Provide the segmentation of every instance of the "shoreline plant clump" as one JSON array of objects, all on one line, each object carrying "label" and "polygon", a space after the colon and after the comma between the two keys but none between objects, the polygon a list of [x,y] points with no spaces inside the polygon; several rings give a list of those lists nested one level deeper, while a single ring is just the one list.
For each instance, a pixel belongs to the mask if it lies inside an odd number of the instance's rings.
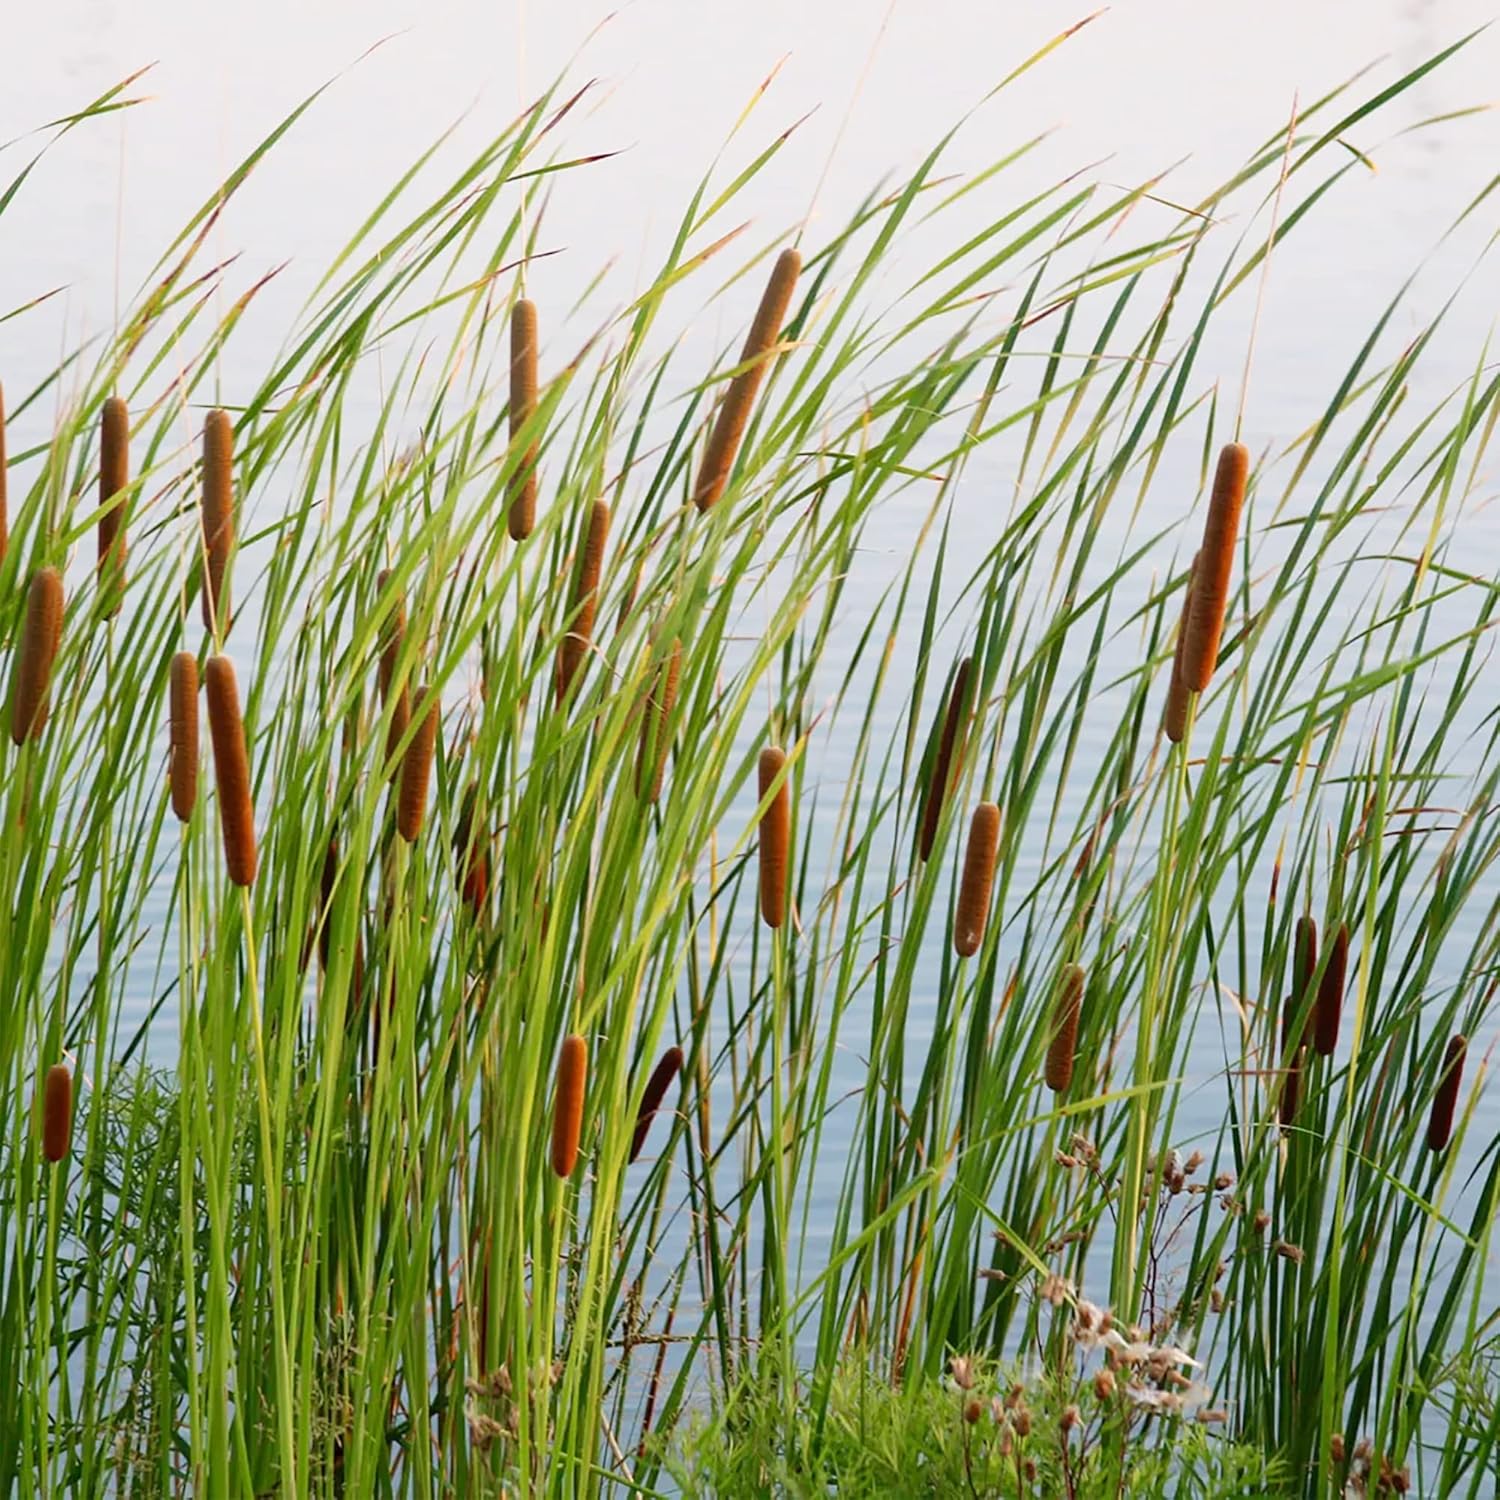
[{"label": "shoreline plant clump", "polygon": [[[1036,142],[964,175],[948,172],[952,134],[833,233],[772,233],[732,273],[734,199],[789,138],[702,182],[645,288],[579,340],[528,292],[547,202],[591,168],[556,145],[580,94],[553,88],[454,172],[428,151],[339,254],[268,369],[232,378],[235,329],[262,282],[236,291],[204,249],[220,213],[313,101],[282,122],[183,227],[113,330],[1,405],[0,640],[10,729],[0,766],[0,1495],[1481,1494],[1497,1462],[1495,1283],[1487,1270],[1500,1182],[1500,1138],[1484,1088],[1500,938],[1492,640],[1500,589],[1466,528],[1491,491],[1500,382],[1481,338],[1463,386],[1421,409],[1408,397],[1452,302],[1405,341],[1387,336],[1402,290],[1300,431],[1252,445],[1208,335],[1297,252],[1296,228],[1342,180],[1378,159],[1382,113],[1457,46],[1367,96],[1334,89],[1200,201],[1075,177],[1017,202],[1005,176]],[[696,369],[668,330],[744,276],[765,288],[743,345]],[[57,129],[133,105],[130,79]],[[903,244],[944,244],[894,285]],[[878,549],[889,577],[853,587]],[[943,233],[984,201],[983,229]]]}]

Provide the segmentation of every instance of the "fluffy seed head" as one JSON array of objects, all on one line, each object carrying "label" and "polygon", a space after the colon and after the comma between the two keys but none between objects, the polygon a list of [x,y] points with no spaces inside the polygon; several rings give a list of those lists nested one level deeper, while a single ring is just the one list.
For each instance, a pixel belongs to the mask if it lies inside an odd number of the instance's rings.
[{"label": "fluffy seed head", "polygon": [[1065,966],[1061,976],[1053,1017],[1052,1037],[1046,1057],[1045,1080],[1049,1089],[1058,1094],[1067,1093],[1072,1081],[1085,978],[1083,968],[1076,963]]},{"label": "fluffy seed head", "polygon": [[966,696],[973,658],[965,656],[955,671],[946,706],[943,727],[936,756],[926,790],[919,841],[919,855],[924,862],[930,858],[953,771],[956,751],[961,759],[962,749],[962,735],[967,719]]},{"label": "fluffy seed head", "polygon": [[246,743],[233,664],[226,656],[211,656],[205,669],[205,687],[217,786],[221,832],[227,870],[232,883],[246,888],[254,882],[257,865],[257,850]]},{"label": "fluffy seed head", "polygon": [[[510,401],[509,410],[511,438],[515,441],[534,413],[536,404],[538,331],[536,306],[531,300],[522,298],[514,304],[511,320]],[[508,531],[513,540],[520,541],[529,536],[535,524],[537,483],[535,469],[538,445],[532,441],[520,461],[520,470],[511,483],[508,513]]]},{"label": "fluffy seed head", "polygon": [[98,526],[98,576],[105,607],[110,614],[118,613],[122,603],[126,561],[126,545],[124,499],[117,499],[129,484],[129,423],[126,403],[121,397],[111,396],[104,401],[100,424],[100,474],[99,497],[101,506],[110,506],[101,514]]},{"label": "fluffy seed head", "polygon": [[800,273],[801,257],[795,249],[782,250],[773,268],[739,361],[745,368],[732,378],[722,401],[710,435],[693,492],[693,500],[700,512],[707,512],[723,494],[762,383]]},{"label": "fluffy seed head", "polygon": [[235,524],[232,487],[233,429],[228,413],[215,407],[207,416],[203,430],[202,533],[204,556],[203,616],[205,627],[213,631],[217,619],[220,637],[227,630],[228,601],[224,581],[235,540]]},{"label": "fluffy seed head", "polygon": [[1189,691],[1183,675],[1183,661],[1192,603],[1194,582],[1198,566],[1199,554],[1195,554],[1189,569],[1184,595],[1163,721],[1164,732],[1171,743],[1180,743],[1186,731]]},{"label": "fluffy seed head", "polygon": [[986,926],[1000,833],[1000,810],[994,802],[980,802],[972,815],[955,916],[953,940],[956,952],[964,958],[977,953],[982,942]]},{"label": "fluffy seed head", "polygon": [[1349,947],[1349,932],[1346,924],[1341,923],[1335,935],[1319,987],[1314,1018],[1314,1042],[1317,1053],[1325,1057],[1333,1055],[1337,1045],[1342,1001],[1345,992]]},{"label": "fluffy seed head", "polygon": [[59,1163],[69,1154],[72,1122],[72,1082],[70,1070],[65,1064],[59,1063],[51,1066],[46,1074],[44,1087],[43,1136],[43,1154],[48,1163]]},{"label": "fluffy seed head", "polygon": [[670,1086],[682,1069],[684,1058],[681,1048],[674,1045],[664,1053],[649,1078],[639,1109],[628,1162],[634,1163],[639,1156],[647,1137],[654,1116]]},{"label": "fluffy seed head", "polygon": [[[784,777],[762,815],[759,828],[759,884],[761,915],[765,924],[773,929],[781,928],[785,918],[787,877],[791,825],[790,780]],[[759,801],[764,802],[787,763],[786,753],[780,747],[768,746],[761,751],[758,762]]]},{"label": "fluffy seed head", "polygon": [[170,671],[169,702],[169,779],[172,809],[179,821],[188,823],[195,807],[200,757],[198,693],[199,677],[196,657],[191,652],[181,651],[173,656]]},{"label": "fluffy seed head", "polygon": [[597,596],[612,513],[608,503],[601,500],[593,503],[583,550],[576,573],[569,609],[569,629],[559,647],[556,676],[557,701],[563,701],[579,672],[590,646],[597,607]]},{"label": "fluffy seed head", "polygon": [[424,820],[428,789],[437,735],[440,707],[439,697],[424,686],[417,690],[417,701],[429,704],[409,744],[402,762],[397,824],[400,835],[408,843],[414,842],[421,833]]},{"label": "fluffy seed head", "polygon": [[61,638],[64,604],[61,574],[55,567],[44,567],[33,575],[29,589],[26,614],[19,644],[14,657],[11,696],[11,737],[18,747],[28,738],[38,738],[45,724],[48,710],[48,690]]},{"label": "fluffy seed head", "polygon": [[1466,1054],[1466,1039],[1462,1033],[1455,1033],[1447,1044],[1437,1087],[1433,1097],[1427,1133],[1427,1144],[1430,1151],[1439,1152],[1445,1149],[1450,1139]]},{"label": "fluffy seed head", "polygon": [[1217,467],[1192,594],[1183,658],[1183,677],[1188,688],[1201,693],[1208,688],[1216,666],[1224,615],[1228,600],[1241,510],[1247,485],[1249,465],[1249,451],[1239,443],[1229,443],[1222,449]]},{"label": "fluffy seed head", "polygon": [[682,647],[680,639],[674,639],[667,659],[656,668],[654,686],[643,715],[636,771],[637,794],[654,803],[659,799],[663,784],[671,738],[671,717],[677,698],[682,660]]},{"label": "fluffy seed head", "polygon": [[577,1034],[569,1034],[562,1043],[557,1070],[551,1145],[551,1164],[556,1174],[563,1178],[570,1177],[577,1162],[588,1065],[587,1045],[583,1037]]}]

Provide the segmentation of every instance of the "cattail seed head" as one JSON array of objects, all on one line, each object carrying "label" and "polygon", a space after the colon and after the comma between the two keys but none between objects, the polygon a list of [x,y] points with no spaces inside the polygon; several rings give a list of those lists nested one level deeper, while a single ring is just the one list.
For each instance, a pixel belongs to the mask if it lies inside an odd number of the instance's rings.
[{"label": "cattail seed head", "polygon": [[1079,964],[1067,964],[1062,972],[1053,1017],[1052,1038],[1046,1055],[1045,1080],[1048,1088],[1056,1094],[1065,1094],[1071,1086],[1085,980],[1084,970]]},{"label": "cattail seed head", "polygon": [[203,620],[206,628],[213,630],[216,622],[221,639],[228,625],[228,598],[224,582],[235,540],[232,467],[233,459],[233,427],[226,411],[216,408],[208,412],[203,431],[203,467],[201,513],[204,556]]},{"label": "cattail seed head", "polygon": [[98,576],[104,607],[111,614],[118,613],[122,603],[126,562],[125,503],[123,494],[129,483],[129,428],[128,409],[122,397],[110,396],[103,404],[100,426],[100,478],[99,495],[102,511],[98,525]]},{"label": "cattail seed head", "polygon": [[1438,1083],[1433,1097],[1427,1133],[1427,1146],[1431,1152],[1440,1152],[1445,1149],[1450,1139],[1466,1054],[1466,1037],[1460,1033],[1455,1033],[1447,1044]]},{"label": "cattail seed head", "polygon": [[1219,457],[1199,558],[1198,572],[1193,585],[1183,659],[1183,677],[1188,688],[1199,693],[1207,690],[1215,670],[1233,566],[1240,516],[1248,479],[1249,451],[1238,442],[1225,445]]},{"label": "cattail seed head", "polygon": [[583,1037],[577,1034],[568,1034],[562,1043],[557,1070],[551,1145],[551,1164],[556,1174],[564,1179],[570,1177],[577,1162],[588,1065],[587,1045]]},{"label": "cattail seed head", "polygon": [[44,1086],[43,1135],[43,1154],[48,1163],[58,1163],[65,1159],[69,1152],[72,1123],[72,1081],[70,1069],[63,1062],[51,1066],[46,1074]]},{"label": "cattail seed head", "polygon": [[954,768],[955,754],[961,758],[963,733],[967,722],[966,694],[972,667],[972,657],[965,656],[956,668],[948,697],[939,745],[926,790],[919,841],[919,855],[924,862],[930,858]]},{"label": "cattail seed head", "polygon": [[953,939],[956,952],[964,958],[977,953],[982,942],[986,926],[1000,833],[1000,810],[994,802],[981,802],[976,806],[971,822],[956,909]]},{"label": "cattail seed head", "polygon": [[44,567],[33,575],[29,589],[26,614],[19,644],[14,657],[11,697],[11,736],[16,746],[39,736],[45,724],[48,710],[48,690],[60,643],[64,609],[63,585],[60,572],[54,567]]},{"label": "cattail seed head", "polygon": [[628,1160],[631,1164],[637,1160],[647,1138],[652,1121],[669,1087],[683,1069],[684,1056],[680,1047],[674,1045],[664,1053],[650,1076],[640,1105]]},{"label": "cattail seed head", "polygon": [[5,426],[5,411],[3,385],[0,385],[0,561],[3,561],[8,549],[8,465]]},{"label": "cattail seed head", "polygon": [[759,884],[761,915],[765,924],[774,930],[782,926],[785,918],[788,863],[791,827],[790,778],[784,776],[773,795],[771,788],[787,765],[786,753],[780,747],[768,746],[761,751],[758,762],[758,784],[760,801],[764,803],[769,794],[771,799],[761,818],[759,828]]},{"label": "cattail seed head", "polygon": [[1349,947],[1349,934],[1347,924],[1341,923],[1335,935],[1319,987],[1314,1017],[1314,1045],[1320,1056],[1332,1056],[1337,1046],[1342,1000],[1345,992]]},{"label": "cattail seed head", "polygon": [[478,786],[471,782],[465,791],[453,837],[455,863],[460,871],[458,881],[461,896],[476,919],[482,916],[488,899],[490,876],[488,842],[477,820],[478,804]]},{"label": "cattail seed head", "polygon": [[578,674],[590,647],[597,606],[597,597],[611,518],[609,503],[601,500],[593,503],[583,549],[574,582],[569,611],[569,628],[559,647],[556,677],[557,702],[563,701]]},{"label": "cattail seed head", "polygon": [[226,656],[213,655],[205,667],[205,686],[216,779],[222,840],[229,879],[235,884],[246,888],[254,882],[257,865],[257,849],[246,742],[233,663]]},{"label": "cattail seed head", "polygon": [[196,656],[183,650],[173,656],[170,671],[169,702],[169,779],[172,809],[179,821],[188,823],[195,807],[200,757],[198,692],[199,678]]},{"label": "cattail seed head", "polygon": [[1185,587],[1167,699],[1163,719],[1163,727],[1167,738],[1172,744],[1180,743],[1185,735],[1189,698],[1189,691],[1183,675],[1183,662],[1192,604],[1193,590],[1200,554],[1195,554],[1190,566]]},{"label": "cattail seed head", "polygon": [[637,794],[654,803],[660,798],[671,741],[671,716],[677,699],[682,661],[681,639],[674,639],[667,659],[657,667],[654,677],[654,688],[648,700],[642,722],[636,770]]},{"label": "cattail seed head", "polygon": [[700,512],[707,512],[722,496],[762,384],[801,269],[801,255],[794,249],[785,249],[779,255],[764,292],[739,362],[744,367],[732,378],[718,410],[693,491],[693,500]]},{"label": "cattail seed head", "polygon": [[422,829],[439,722],[440,708],[439,695],[424,686],[417,690],[417,701],[428,705],[417,729],[410,741],[402,763],[397,824],[400,835],[408,843],[415,842]]},{"label": "cattail seed head", "polygon": [[[513,306],[511,321],[510,402],[509,409],[511,439],[515,441],[534,414],[536,405],[538,336],[537,310],[532,300],[521,298]],[[513,540],[521,541],[530,535],[535,523],[537,484],[535,468],[539,446],[533,440],[520,460],[520,469],[511,484],[507,531]]]},{"label": "cattail seed head", "polygon": [[1296,991],[1299,1002],[1305,1001],[1309,996],[1317,970],[1318,932],[1316,920],[1309,915],[1302,915],[1297,921],[1294,932],[1294,975]]}]

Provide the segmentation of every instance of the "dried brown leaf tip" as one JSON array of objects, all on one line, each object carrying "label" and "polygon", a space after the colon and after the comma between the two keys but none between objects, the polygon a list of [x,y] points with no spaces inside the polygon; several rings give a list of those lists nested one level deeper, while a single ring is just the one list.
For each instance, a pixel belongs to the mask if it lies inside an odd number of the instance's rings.
[{"label": "dried brown leaf tip", "polygon": [[63,583],[59,569],[45,566],[34,574],[29,587],[26,613],[19,644],[14,657],[11,693],[11,736],[16,746],[39,736],[47,720],[49,688],[61,640],[64,609]]}]

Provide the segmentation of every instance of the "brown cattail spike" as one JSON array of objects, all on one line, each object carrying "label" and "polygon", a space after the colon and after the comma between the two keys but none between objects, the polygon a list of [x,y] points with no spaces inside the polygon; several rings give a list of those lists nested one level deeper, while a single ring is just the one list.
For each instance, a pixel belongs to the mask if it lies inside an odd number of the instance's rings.
[{"label": "brown cattail spike", "polygon": [[62,578],[57,568],[48,567],[38,570],[32,577],[20,642],[14,658],[11,697],[11,736],[16,746],[39,736],[47,718],[49,685],[60,644],[64,606]]},{"label": "brown cattail spike", "polygon": [[569,608],[568,631],[559,647],[556,679],[557,699],[560,704],[566,697],[590,648],[597,605],[597,596],[612,513],[607,502],[597,501],[592,506],[582,555],[579,561]]},{"label": "brown cattail spike", "polygon": [[125,492],[129,483],[129,428],[128,409],[122,397],[110,396],[103,404],[100,427],[100,475],[99,498],[102,509],[98,526],[98,575],[104,609],[111,614],[118,613],[122,603],[126,567]]},{"label": "brown cattail spike", "polygon": [[[759,799],[763,803],[771,796],[759,824],[759,889],[762,920],[773,929],[781,928],[785,919],[788,860],[791,826],[790,778],[783,775],[788,760],[782,748],[771,746],[760,751],[758,766]],[[773,795],[772,788],[779,776],[781,780]]]},{"label": "brown cattail spike", "polygon": [[397,824],[400,835],[408,843],[415,842],[422,830],[437,735],[440,707],[439,695],[425,687],[417,689],[417,702],[428,706],[408,746],[402,763]]},{"label": "brown cattail spike", "polygon": [[673,1046],[665,1052],[650,1076],[640,1105],[628,1160],[631,1164],[637,1160],[645,1142],[653,1119],[668,1089],[683,1068],[684,1056],[680,1047]]},{"label": "brown cattail spike", "polygon": [[1045,1080],[1049,1089],[1058,1094],[1067,1093],[1072,1080],[1085,979],[1083,968],[1077,964],[1069,964],[1063,969],[1053,1016],[1053,1027],[1045,1064]]},{"label": "brown cattail spike", "polygon": [[1000,833],[1000,810],[994,802],[980,802],[974,810],[967,844],[954,922],[954,946],[959,956],[968,957],[977,952],[982,942],[986,926]]},{"label": "brown cattail spike", "polygon": [[1248,481],[1249,451],[1240,443],[1229,443],[1220,453],[1193,589],[1183,656],[1183,678],[1188,689],[1201,693],[1208,688],[1216,666],[1238,535],[1240,514]]},{"label": "brown cattail spike", "polygon": [[1192,607],[1193,587],[1198,565],[1198,554],[1195,555],[1190,566],[1185,587],[1167,699],[1163,717],[1163,729],[1170,743],[1180,743],[1185,735],[1189,697],[1188,689],[1183,676],[1183,661],[1189,621]]},{"label": "brown cattail spike", "polygon": [[1314,1018],[1314,1046],[1320,1056],[1332,1056],[1337,1046],[1342,1001],[1346,985],[1349,944],[1349,932],[1346,924],[1341,923],[1330,947],[1325,968],[1319,986]]},{"label": "brown cattail spike", "polygon": [[169,707],[169,778],[172,808],[175,816],[184,824],[190,820],[195,806],[200,759],[198,694],[199,680],[197,661],[192,653],[183,651],[173,655],[170,671]]},{"label": "brown cattail spike", "polygon": [[0,386],[0,561],[3,561],[8,549],[8,465],[5,426],[5,412],[3,386]]},{"label": "brown cattail spike", "polygon": [[257,850],[246,743],[234,668],[230,659],[217,654],[209,659],[205,671],[205,685],[216,778],[222,840],[229,879],[235,884],[247,888],[256,878]]},{"label": "brown cattail spike", "polygon": [[51,1065],[46,1075],[44,1088],[43,1137],[43,1153],[47,1162],[55,1164],[65,1159],[69,1152],[72,1124],[72,1080],[69,1068],[63,1063]]},{"label": "brown cattail spike", "polygon": [[[523,298],[514,303],[511,321],[510,404],[509,409],[511,438],[514,443],[533,415],[536,407],[538,334],[537,311],[533,301]],[[520,467],[511,484],[507,531],[513,540],[523,540],[530,535],[535,523],[537,481],[535,467],[539,446],[533,441],[519,460]]]},{"label": "brown cattail spike", "polygon": [[972,657],[964,657],[956,669],[947,702],[942,732],[925,797],[919,843],[920,857],[924,862],[930,858],[954,768],[955,751],[961,759],[963,730],[966,723],[966,694],[972,667]]},{"label": "brown cattail spike", "polygon": [[220,639],[227,630],[228,598],[224,582],[235,540],[232,473],[233,451],[233,429],[227,412],[217,408],[209,412],[203,430],[202,531],[204,554],[203,620],[206,628],[214,631],[216,623]]},{"label": "brown cattail spike", "polygon": [[659,799],[663,784],[671,738],[671,717],[678,694],[682,657],[681,641],[675,638],[666,661],[658,666],[655,675],[655,686],[650,696],[643,716],[636,771],[637,793],[653,803]]},{"label": "brown cattail spike", "polygon": [[1308,1025],[1306,1013],[1317,968],[1317,924],[1311,916],[1305,914],[1297,920],[1294,934],[1293,987],[1284,1004],[1282,1022],[1283,1077],[1280,1104],[1280,1117],[1282,1125],[1289,1125],[1295,1117],[1300,1097],[1300,1083],[1306,1051],[1305,1040]]},{"label": "brown cattail spike", "polygon": [[1445,1053],[1437,1087],[1433,1097],[1427,1135],[1427,1145],[1430,1151],[1440,1152],[1445,1149],[1450,1139],[1462,1077],[1467,1045],[1463,1034],[1457,1032],[1449,1040]]},{"label": "brown cattail spike", "polygon": [[801,257],[795,249],[786,249],[778,257],[760,303],[739,362],[743,368],[731,379],[715,420],[693,492],[693,500],[700,512],[708,512],[724,492],[759,390],[763,382],[800,273]]},{"label": "brown cattail spike", "polygon": [[577,1161],[588,1066],[586,1042],[582,1036],[570,1033],[563,1041],[557,1070],[551,1145],[551,1164],[557,1175],[563,1178],[571,1176]]},{"label": "brown cattail spike", "polygon": [[465,791],[453,837],[455,863],[459,871],[458,881],[460,894],[476,919],[482,917],[488,898],[490,873],[487,843],[477,819],[478,787],[472,782]]}]

